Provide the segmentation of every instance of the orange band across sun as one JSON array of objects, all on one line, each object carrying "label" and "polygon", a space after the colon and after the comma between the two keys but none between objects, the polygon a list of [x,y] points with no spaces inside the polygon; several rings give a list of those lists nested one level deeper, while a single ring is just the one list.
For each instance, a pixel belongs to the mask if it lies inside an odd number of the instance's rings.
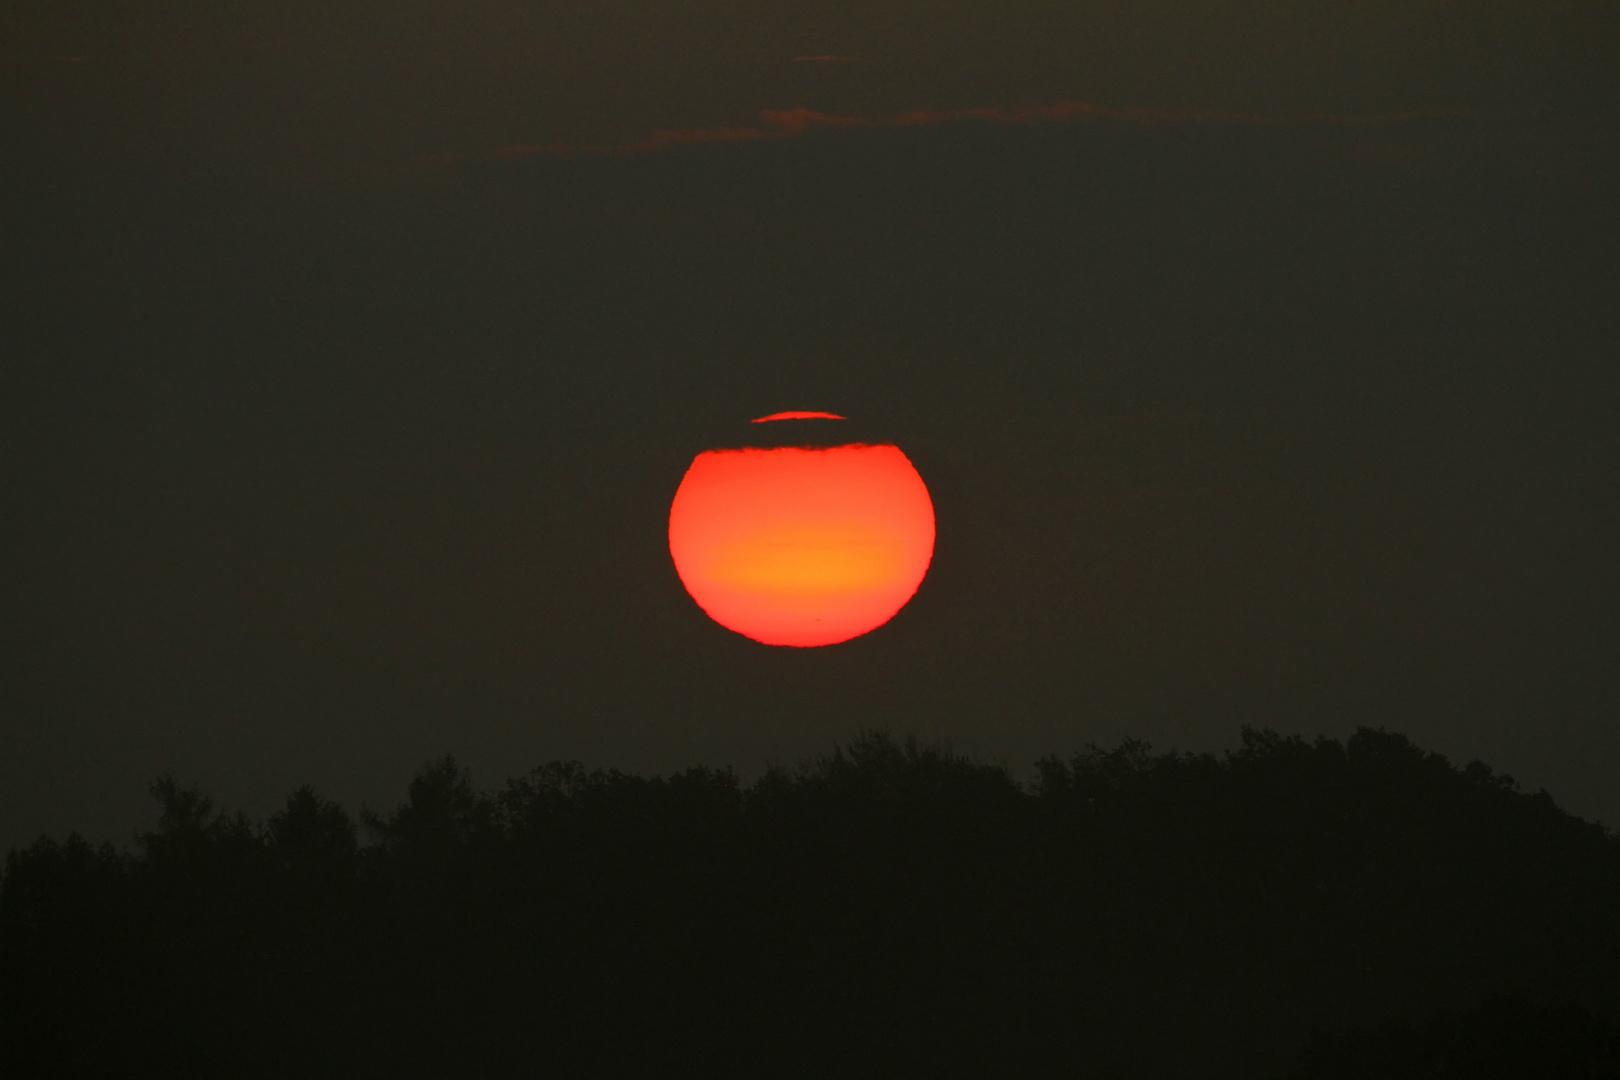
[{"label": "orange band across sun", "polygon": [[833,644],[864,634],[888,621],[915,593],[930,565],[935,539],[935,518],[929,492],[911,462],[895,445],[851,445],[821,449],[794,447],[708,451],[696,457],[677,491],[670,512],[669,542],[677,573],[696,602],[719,624],[765,644],[807,647]]}]

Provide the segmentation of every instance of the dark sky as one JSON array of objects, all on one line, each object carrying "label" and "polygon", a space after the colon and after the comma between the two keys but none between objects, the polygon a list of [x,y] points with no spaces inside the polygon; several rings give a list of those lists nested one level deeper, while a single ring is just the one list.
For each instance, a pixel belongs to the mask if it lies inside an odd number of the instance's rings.
[{"label": "dark sky", "polygon": [[[453,750],[489,785],[553,757],[638,769],[792,761],[868,726],[917,731],[1026,770],[1037,755],[1132,736],[1192,750],[1233,745],[1244,722],[1315,736],[1383,723],[1460,759],[1480,756],[1581,813],[1620,824],[1620,221],[1616,134],[1620,7],[1564,2],[900,3],[132,2],[0,6],[0,229],[6,258],[0,319],[0,847],[71,828],[120,839],[148,818],[145,783],[168,770],[258,814],[305,780],[346,803],[392,804],[419,762]],[[712,625],[682,592],[664,545],[668,503],[689,459],[749,416],[827,408],[892,430],[933,490],[940,528],[935,566],[914,602],[878,633],[829,650],[771,650]]]}]

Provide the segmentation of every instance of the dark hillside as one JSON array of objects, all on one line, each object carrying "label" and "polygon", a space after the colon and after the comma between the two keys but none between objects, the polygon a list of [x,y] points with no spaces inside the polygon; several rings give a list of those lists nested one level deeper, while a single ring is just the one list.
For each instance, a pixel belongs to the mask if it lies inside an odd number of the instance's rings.
[{"label": "dark hillside", "polygon": [[263,1076],[1277,1077],[1299,1058],[1306,1078],[1363,1075],[1328,1066],[1355,1054],[1408,1052],[1380,1023],[1474,1008],[1496,995],[1567,1013],[1597,1030],[1620,1012],[1620,850],[1611,836],[1477,763],[1460,770],[1393,733],[1363,729],[1345,744],[1246,731],[1240,748],[1221,756],[1156,754],[1140,743],[1045,760],[1027,789],[1002,768],[874,734],[794,771],[773,770],[751,785],[706,767],[651,779],[554,762],[487,794],[448,758],[424,768],[394,812],[353,818],[304,788],[265,824],[218,812],[202,794],[165,779],[154,786],[162,816],[131,852],[48,838],[9,856],[0,901],[0,964],[4,973],[0,1068],[7,1077],[72,1075]]}]

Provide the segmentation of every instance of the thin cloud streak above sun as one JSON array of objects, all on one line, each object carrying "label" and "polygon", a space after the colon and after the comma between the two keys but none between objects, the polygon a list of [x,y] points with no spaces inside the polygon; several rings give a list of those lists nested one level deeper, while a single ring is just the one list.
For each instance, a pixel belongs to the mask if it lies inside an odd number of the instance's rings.
[{"label": "thin cloud streak above sun", "polygon": [[751,423],[757,424],[786,420],[825,419],[836,420],[845,420],[847,417],[827,412],[815,411],[784,411],[753,419]]},{"label": "thin cloud streak above sun", "polygon": [[1279,126],[1293,124],[1320,124],[1376,127],[1426,120],[1482,118],[1481,114],[1463,111],[1431,111],[1375,115],[1319,115],[1277,116],[1201,109],[1165,110],[1140,107],[1119,108],[1066,100],[1050,105],[1033,105],[1016,109],[982,108],[904,111],[882,119],[824,113],[808,108],[762,111],[759,126],[727,125],[718,127],[665,129],[642,141],[619,144],[512,144],[494,151],[490,156],[501,160],[538,156],[602,156],[647,153],[684,145],[729,144],[788,139],[819,131],[853,129],[892,129],[941,125],[971,121],[1021,126],[1055,123],[1107,123],[1145,126],[1192,125]]}]

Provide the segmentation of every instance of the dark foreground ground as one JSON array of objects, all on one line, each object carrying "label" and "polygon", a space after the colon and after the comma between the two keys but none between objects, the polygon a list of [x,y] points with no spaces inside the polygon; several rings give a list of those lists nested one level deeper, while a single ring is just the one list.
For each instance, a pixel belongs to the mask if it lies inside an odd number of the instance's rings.
[{"label": "dark foreground ground", "polygon": [[1363,729],[1345,744],[1246,731],[1240,748],[1220,756],[1156,755],[1139,743],[1041,761],[1035,784],[1019,785],[1004,768],[876,735],[748,785],[708,767],[652,779],[553,763],[485,794],[449,758],[423,768],[393,812],[352,817],[306,788],[263,824],[219,811],[200,793],[165,778],[152,787],[162,815],[131,851],[48,838],[9,855],[0,896],[0,1072],[6,1076],[341,1077],[659,1076],[838,1077],[1612,1077],[1620,1064],[1620,847],[1612,836],[1478,763],[1459,769],[1396,734]]}]

